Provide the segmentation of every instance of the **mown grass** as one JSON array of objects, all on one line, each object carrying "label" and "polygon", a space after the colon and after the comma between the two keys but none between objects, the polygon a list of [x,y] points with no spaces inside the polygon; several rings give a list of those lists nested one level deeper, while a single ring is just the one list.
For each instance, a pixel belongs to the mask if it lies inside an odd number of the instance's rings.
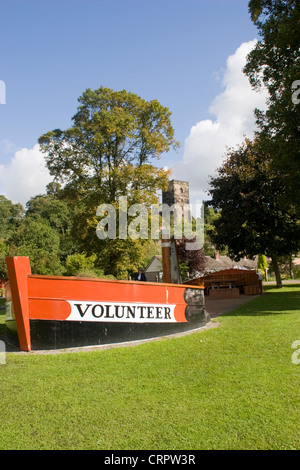
[{"label": "mown grass", "polygon": [[0,366],[0,449],[104,449],[108,450],[231,449],[300,449],[299,424],[299,406],[300,366],[292,363],[292,343],[300,337],[300,286],[290,286],[282,289],[268,288],[266,293],[232,312],[219,318],[220,325],[216,328],[196,333],[180,338],[163,340],[132,347],[90,352],[50,355],[19,355],[7,354],[7,363]]}]

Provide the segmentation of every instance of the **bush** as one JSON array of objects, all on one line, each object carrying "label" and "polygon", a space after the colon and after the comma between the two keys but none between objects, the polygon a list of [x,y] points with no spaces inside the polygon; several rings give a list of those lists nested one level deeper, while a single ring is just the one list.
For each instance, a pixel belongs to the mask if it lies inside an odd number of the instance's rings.
[{"label": "bush", "polygon": [[294,280],[295,279],[300,279],[300,266],[295,266],[293,269]]},{"label": "bush", "polygon": [[[84,254],[80,253],[74,253],[76,254],[69,255],[66,260],[65,264],[66,270],[66,275],[72,276],[77,275],[82,272],[87,272],[93,270],[94,266],[94,263],[96,259],[96,255],[91,255],[93,256],[88,257]],[[95,277],[95,275],[93,276],[86,276],[89,277]]]},{"label": "bush", "polygon": [[103,279],[115,279],[115,277],[111,275],[104,275],[103,271],[99,269],[95,268],[93,269],[84,269],[79,271],[76,275],[78,277],[96,278]]}]

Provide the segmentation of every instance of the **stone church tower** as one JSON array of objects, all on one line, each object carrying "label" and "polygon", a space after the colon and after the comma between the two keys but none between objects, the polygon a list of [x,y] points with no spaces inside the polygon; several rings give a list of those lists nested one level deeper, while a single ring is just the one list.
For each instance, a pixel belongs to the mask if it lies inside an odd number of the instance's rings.
[{"label": "stone church tower", "polygon": [[171,206],[174,204],[180,204],[180,206],[189,205],[189,183],[185,181],[173,180],[169,182],[168,190],[162,192],[162,203]]}]

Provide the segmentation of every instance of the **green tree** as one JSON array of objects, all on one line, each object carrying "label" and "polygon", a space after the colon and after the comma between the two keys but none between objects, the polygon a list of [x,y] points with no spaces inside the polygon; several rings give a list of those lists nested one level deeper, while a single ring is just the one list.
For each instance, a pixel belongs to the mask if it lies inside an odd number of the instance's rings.
[{"label": "green tree", "polygon": [[3,195],[0,195],[0,240],[5,240],[16,228],[20,223],[24,215],[24,208],[20,203],[14,204]]},{"label": "green tree", "polygon": [[140,248],[145,242],[133,240],[99,240],[96,236],[96,227],[99,221],[96,216],[97,207],[102,203],[109,203],[117,206],[120,195],[128,197],[128,206],[137,203],[143,203],[148,208],[154,203],[158,202],[157,190],[166,189],[170,172],[156,167],[150,162],[169,150],[178,147],[170,120],[171,112],[156,100],[146,101],[132,93],[101,87],[94,91],[87,89],[79,99],[79,107],[73,119],[73,126],[65,131],[58,129],[47,133],[40,137],[39,142],[45,154],[48,168],[55,180],[63,183],[62,196],[72,210],[72,235],[79,251],[89,256],[97,254],[96,266],[102,267],[105,263],[106,274],[123,275],[134,264],[138,264],[140,260]]},{"label": "green tree", "polygon": [[[73,224],[73,215],[71,206],[62,198],[62,191],[58,186],[51,184],[47,188],[47,194],[35,196],[28,201],[26,205],[26,218],[30,217],[32,219],[43,219],[51,228],[57,232],[60,241],[58,255],[63,264],[66,260],[67,256],[75,252],[77,247],[73,240],[72,233],[71,235]],[[52,188],[55,188],[55,192],[52,192]]]},{"label": "green tree", "polygon": [[26,216],[29,216],[33,218],[40,217],[48,221],[50,227],[57,231],[63,235],[70,229],[71,225],[70,221],[71,217],[71,212],[69,207],[66,202],[50,195],[46,194],[47,195],[39,195],[32,198],[27,202],[26,207]]},{"label": "green tree", "polygon": [[65,265],[66,269],[66,275],[72,276],[75,275],[79,274],[79,273],[87,270],[91,271],[94,267],[94,263],[96,259],[95,255],[88,257],[85,255],[81,253],[77,253],[70,255],[67,257]]},{"label": "green tree", "polygon": [[0,195],[0,278],[7,278],[7,270],[5,258],[11,254],[11,250],[9,240],[12,235],[15,232],[22,222],[24,215],[24,208],[20,203],[14,204],[3,195]]},{"label": "green tree", "polygon": [[2,241],[0,241],[0,279],[6,279],[7,277],[7,269],[5,259],[7,255],[7,248],[6,244]]},{"label": "green tree", "polygon": [[59,257],[59,250],[60,240],[59,235],[46,221],[41,218],[35,217],[37,218],[26,217],[22,222],[22,223],[12,236],[9,241],[14,251],[12,254],[18,256],[28,256],[30,259],[31,269],[34,274],[55,275],[59,275],[63,274],[64,270]]},{"label": "green tree", "polygon": [[[211,207],[207,201],[204,201],[204,236],[203,253],[207,256],[213,256],[216,250],[211,238],[211,234],[215,229],[214,225],[214,221],[220,217],[220,213],[215,210]],[[228,254],[225,249],[223,254]]]},{"label": "green tree", "polygon": [[249,0],[249,10],[252,20],[257,27],[261,38],[249,55],[244,71],[247,75],[253,87],[259,89],[263,84],[269,92],[268,108],[266,112],[256,110],[257,121],[259,125],[259,139],[262,152],[269,155],[273,162],[273,166],[280,171],[282,179],[286,179],[286,191],[282,195],[283,202],[287,205],[291,202],[296,206],[300,215],[300,200],[298,196],[300,188],[300,134],[299,130],[300,114],[300,105],[299,100],[293,100],[293,86],[300,78],[300,62],[299,58],[300,42],[300,4],[298,0]]},{"label": "green tree", "polygon": [[258,271],[261,271],[265,276],[265,280],[267,280],[267,271],[266,271],[268,266],[267,264],[267,260],[265,255],[259,253],[257,263],[257,267]]},{"label": "green tree", "polygon": [[229,256],[237,259],[244,256],[254,257],[257,253],[263,253],[272,258],[278,288],[282,285],[278,261],[278,257],[297,252],[300,246],[300,225],[293,205],[287,208],[280,205],[281,194],[286,190],[279,172],[274,171],[270,161],[256,149],[255,144],[248,141],[236,150],[228,150],[227,159],[223,166],[218,171],[218,175],[211,180],[212,191],[210,191],[212,198],[210,204],[222,214],[214,223],[215,229],[211,236],[217,247],[221,248],[228,246]]},{"label": "green tree", "polygon": [[[70,189],[80,192],[92,191],[95,201],[115,202],[119,196],[128,191],[128,185],[134,190],[144,187],[147,183],[141,172],[133,181],[129,169],[131,165],[140,167],[154,158],[158,158],[162,153],[178,146],[174,138],[174,133],[170,120],[171,112],[156,100],[148,102],[134,94],[124,91],[114,91],[107,88],[101,87],[94,91],[87,89],[79,99],[78,111],[72,119],[74,126],[64,131],[57,129],[38,138],[42,149],[46,154],[46,160],[49,171],[57,180],[69,184]],[[153,175],[157,172],[156,168],[152,167]]]}]

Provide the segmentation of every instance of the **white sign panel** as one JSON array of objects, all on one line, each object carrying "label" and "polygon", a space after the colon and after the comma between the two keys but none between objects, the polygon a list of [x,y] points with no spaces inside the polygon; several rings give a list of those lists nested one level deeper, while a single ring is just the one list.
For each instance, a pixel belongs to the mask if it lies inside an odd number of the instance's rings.
[{"label": "white sign panel", "polygon": [[141,323],[169,323],[176,322],[174,314],[175,309],[175,305],[169,304],[156,304],[116,302],[95,302],[73,301],[67,301],[71,306],[71,313],[66,320],[74,321],[107,322],[126,322],[130,323],[134,322]]}]

